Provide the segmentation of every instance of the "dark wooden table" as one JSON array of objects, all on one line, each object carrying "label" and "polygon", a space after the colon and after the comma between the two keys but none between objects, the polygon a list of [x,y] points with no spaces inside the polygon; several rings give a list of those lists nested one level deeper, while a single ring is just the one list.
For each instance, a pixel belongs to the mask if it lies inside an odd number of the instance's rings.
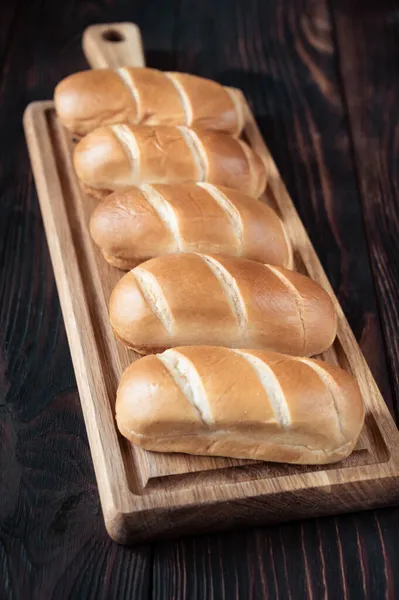
[{"label": "dark wooden table", "polygon": [[83,28],[95,22],[134,21],[142,28],[148,65],[197,73],[243,89],[245,93],[382,392],[394,415],[399,413],[399,250],[399,126],[399,7],[386,1],[316,0],[174,0],[63,0],[2,0],[0,7],[0,62],[1,68],[0,125],[0,600],[95,599],[191,599],[275,598],[284,599],[399,598],[399,508],[389,509],[148,545],[131,549],[116,546],[108,537],[104,528],[94,474],[59,303],[22,130],[22,112],[29,101],[50,98],[58,79],[86,66],[80,47]]}]

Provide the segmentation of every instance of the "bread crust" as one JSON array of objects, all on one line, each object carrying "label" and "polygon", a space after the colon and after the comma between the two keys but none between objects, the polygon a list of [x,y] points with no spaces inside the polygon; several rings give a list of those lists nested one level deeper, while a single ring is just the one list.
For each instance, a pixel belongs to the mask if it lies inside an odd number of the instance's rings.
[{"label": "bread crust", "polygon": [[208,185],[186,184],[175,185],[155,184],[150,186],[133,187],[109,195],[93,212],[90,223],[91,236],[102,251],[107,261],[121,269],[128,270],[151,258],[180,251],[184,252],[217,253],[248,258],[254,260],[290,268],[292,264],[292,251],[282,223],[273,210],[264,203],[256,199],[227,188]]},{"label": "bread crust", "polygon": [[125,187],[150,183],[159,183],[180,184],[201,181],[232,188],[258,198],[265,189],[267,176],[265,167],[258,155],[242,142],[224,133],[191,129],[184,127],[159,126],[155,127],[119,124],[96,129],[79,141],[74,151],[74,165],[79,179],[90,189],[120,190]]},{"label": "bread crust", "polygon": [[75,73],[62,80],[55,89],[54,100],[57,113],[62,123],[72,132],[79,135],[85,135],[99,126],[116,124],[120,123],[154,125],[185,125],[219,131],[238,136],[243,126],[243,108],[240,101],[228,90],[215,81],[188,74],[173,72],[165,73],[155,69],[126,67],[120,69],[99,69]]},{"label": "bread crust", "polygon": [[130,347],[155,349],[183,345],[199,345],[208,344],[239,348],[248,347],[272,350],[300,356],[309,356],[323,352],[331,345],[336,335],[337,319],[332,301],[327,292],[307,277],[284,269],[241,258],[223,256],[178,253],[152,259],[140,265],[122,277],[112,292],[110,302],[110,321],[114,330]]},{"label": "bread crust", "polygon": [[125,150],[121,145],[113,130],[108,127],[100,127],[91,134],[81,139],[75,147],[73,158],[74,167],[78,177],[86,187],[87,192],[90,193],[91,189],[100,190],[109,190],[126,187],[131,183],[132,177],[132,166],[128,156]]},{"label": "bread crust", "polygon": [[135,123],[137,119],[137,109],[130,92],[116,72],[110,69],[94,69],[73,74],[62,80],[55,89],[54,100],[57,115],[65,127],[75,134],[83,136],[97,127],[117,123]]},{"label": "bread crust", "polygon": [[[323,362],[309,359],[304,360],[267,351],[253,350],[236,351],[228,348],[201,346],[197,347],[178,347],[159,355],[147,356],[132,364],[123,375],[118,389],[116,405],[116,418],[120,432],[131,441],[149,450],[164,452],[179,452],[302,464],[325,464],[340,460],[349,455],[355,446],[364,422],[364,408],[359,388],[355,379],[346,371]],[[280,402],[287,416],[282,419]]]}]

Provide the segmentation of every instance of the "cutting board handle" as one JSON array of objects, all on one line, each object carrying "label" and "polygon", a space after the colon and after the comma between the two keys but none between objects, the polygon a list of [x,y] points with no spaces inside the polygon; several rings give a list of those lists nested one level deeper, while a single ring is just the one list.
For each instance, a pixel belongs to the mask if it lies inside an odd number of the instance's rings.
[{"label": "cutting board handle", "polygon": [[94,25],[90,26],[84,31],[82,41],[83,51],[87,60],[92,68],[116,68],[124,66],[145,67],[145,62],[141,34],[138,26],[132,23],[127,22],[125,23],[115,23]]}]

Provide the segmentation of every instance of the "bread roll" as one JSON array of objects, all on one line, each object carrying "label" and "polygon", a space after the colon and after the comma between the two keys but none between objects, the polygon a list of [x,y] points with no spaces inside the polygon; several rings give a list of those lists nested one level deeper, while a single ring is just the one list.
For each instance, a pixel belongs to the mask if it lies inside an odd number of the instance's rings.
[{"label": "bread roll", "polygon": [[120,125],[97,128],[81,140],[75,148],[74,163],[78,177],[90,188],[114,191],[125,187],[149,183],[163,183],[178,184],[199,181],[229,187],[256,197],[263,193],[266,183],[266,171],[262,160],[245,143],[226,134],[207,131],[193,130],[186,127],[175,127],[161,126],[155,127]]},{"label": "bread roll", "polygon": [[62,123],[75,134],[85,135],[96,127],[121,123],[153,125],[183,125],[221,131],[238,136],[243,127],[244,117],[242,104],[235,90],[223,87],[214,81],[188,74],[171,72],[164,73],[156,69],[125,67],[119,69],[102,69],[80,72],[69,76],[60,82],[56,88],[54,96],[55,108]]},{"label": "bread roll", "polygon": [[148,356],[133,363],[123,374],[117,393],[116,416],[119,429],[126,438],[148,450],[164,452],[179,452],[301,464],[326,464],[346,458],[352,451],[362,428],[364,417],[364,408],[357,381],[345,371],[321,361],[292,357],[267,351],[253,350],[234,350],[222,347],[192,346],[171,349],[161,354]]},{"label": "bread roll", "polygon": [[274,211],[263,202],[233,190],[208,184],[185,184],[177,185],[155,184],[130,188],[124,191],[113,193],[95,209],[90,222],[91,234],[107,261],[116,267],[127,270],[152,257],[177,252],[208,252],[239,256],[288,268],[292,267],[292,251],[282,223]]},{"label": "bread roll", "polygon": [[309,278],[292,271],[241,258],[198,254],[178,253],[149,260],[125,275],[116,285],[110,298],[110,321],[116,336],[126,345],[144,354],[180,345],[218,345],[236,348],[262,348],[297,355],[306,356],[320,353],[331,345],[336,335],[337,320],[332,301],[327,292]]}]

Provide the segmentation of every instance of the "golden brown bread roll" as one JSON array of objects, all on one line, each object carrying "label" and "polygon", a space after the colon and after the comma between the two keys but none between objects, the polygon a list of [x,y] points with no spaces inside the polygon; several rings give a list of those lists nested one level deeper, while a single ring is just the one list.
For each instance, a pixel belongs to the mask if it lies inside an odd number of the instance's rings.
[{"label": "golden brown bread roll", "polygon": [[75,148],[74,163],[77,174],[83,183],[90,188],[114,191],[126,187],[148,183],[161,183],[178,184],[198,181],[229,187],[258,198],[263,193],[266,183],[266,169],[259,156],[242,141],[222,133],[178,127],[159,126],[155,127],[120,125],[97,128],[83,138]]},{"label": "golden brown bread roll", "polygon": [[91,235],[102,251],[105,258],[110,264],[125,270],[132,269],[140,263],[156,256],[178,252],[219,253],[247,258],[288,268],[292,267],[292,251],[282,223],[274,211],[263,202],[228,188],[199,183],[178,185],[156,184],[129,188],[120,192],[114,192],[98,205],[91,217],[90,226]]},{"label": "golden brown bread roll", "polygon": [[164,73],[156,69],[124,67],[119,69],[100,69],[75,73],[62,80],[56,88],[54,96],[55,108],[62,123],[75,134],[85,135],[97,127],[121,123],[155,125],[183,125],[221,131],[235,135],[239,135],[244,123],[244,119],[242,103],[234,90],[223,87],[214,81],[188,74],[170,72]]},{"label": "golden brown bread roll", "polygon": [[327,292],[309,278],[292,271],[241,258],[198,254],[180,253],[160,257],[147,261],[126,274],[116,285],[110,298],[110,321],[116,336],[126,345],[144,354],[180,345],[220,345],[238,348],[262,348],[297,355],[305,356],[321,353],[331,345],[336,335],[337,320],[332,301]]},{"label": "golden brown bread roll", "polygon": [[359,388],[355,379],[345,371],[321,361],[292,357],[262,350],[234,350],[222,347],[192,346],[172,348],[161,354],[148,356],[133,363],[123,374],[117,393],[116,416],[119,429],[126,438],[148,450],[164,452],[179,452],[301,464],[323,464],[338,461],[348,456],[354,448],[364,422],[364,408]]}]

